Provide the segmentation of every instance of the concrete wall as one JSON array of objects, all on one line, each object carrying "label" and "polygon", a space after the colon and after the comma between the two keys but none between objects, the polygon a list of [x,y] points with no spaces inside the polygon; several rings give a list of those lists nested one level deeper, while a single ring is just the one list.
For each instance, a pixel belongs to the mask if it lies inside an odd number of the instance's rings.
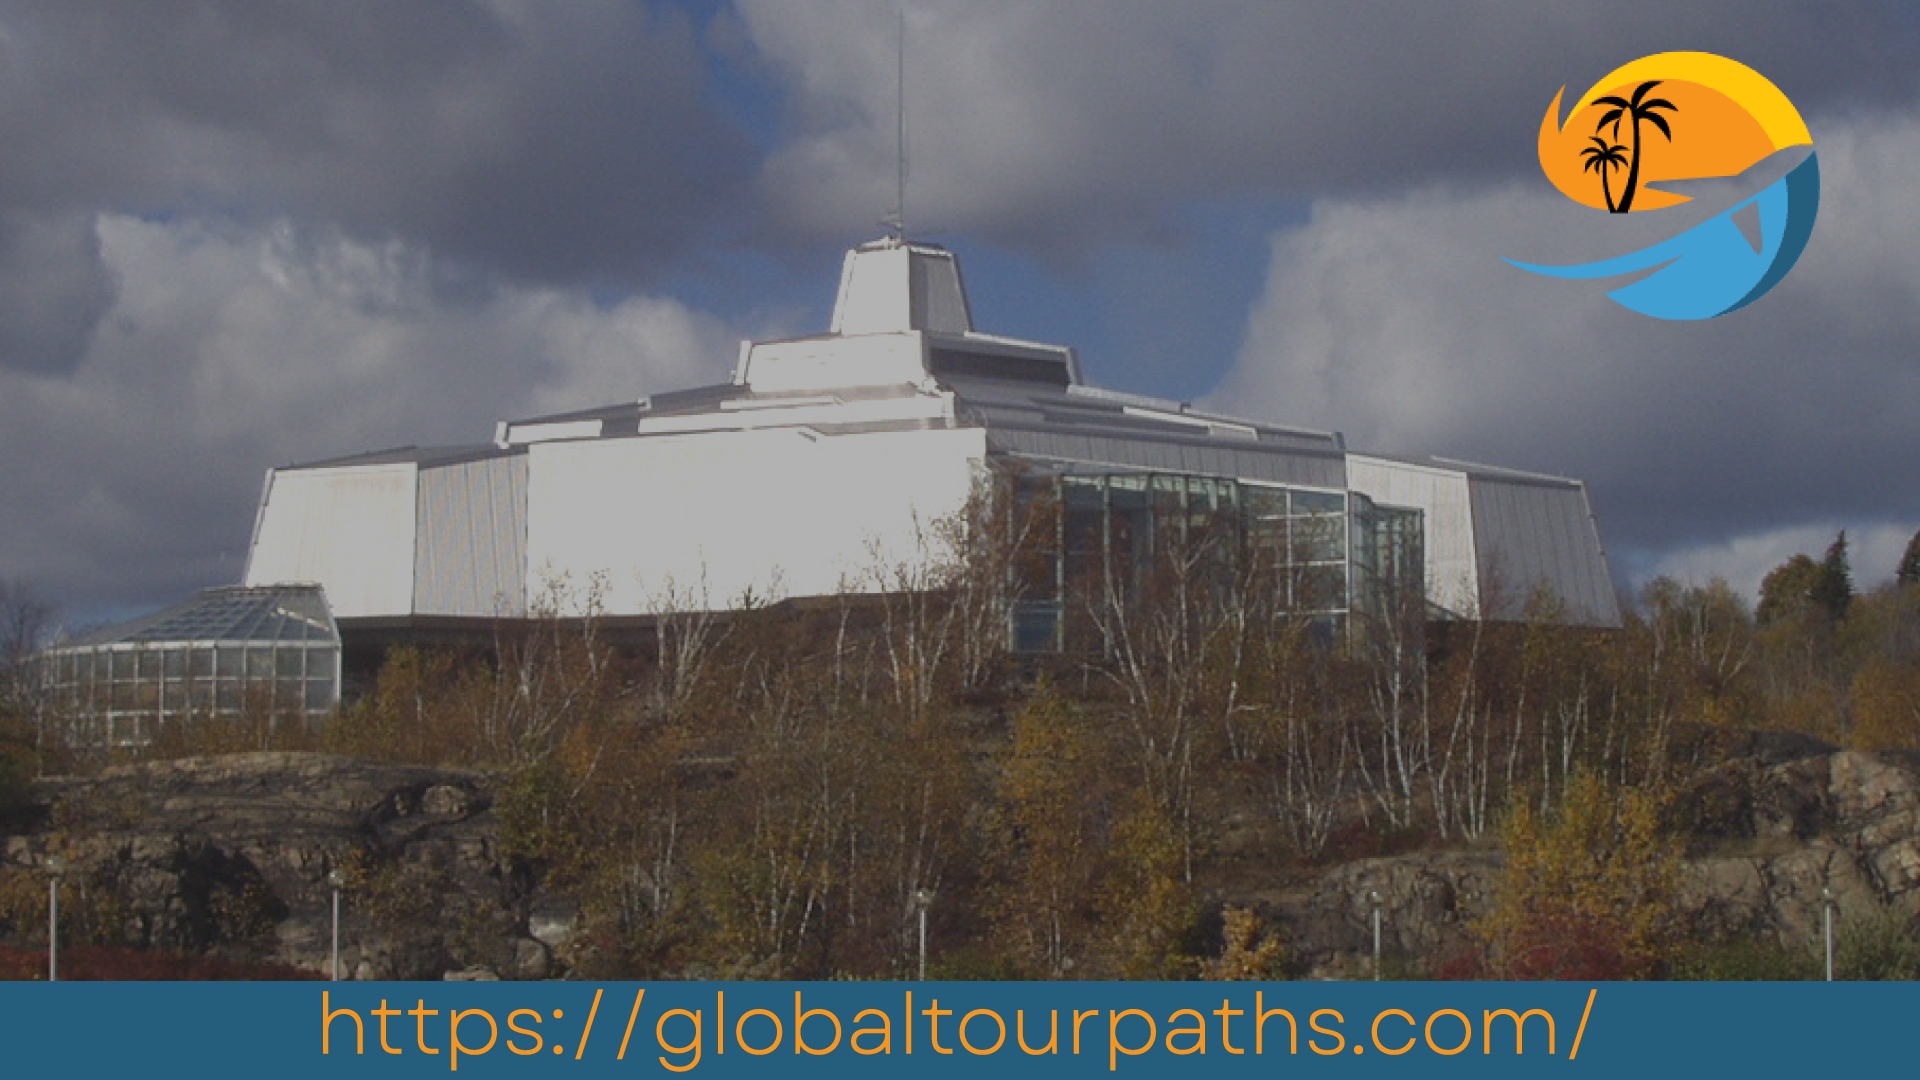
[{"label": "concrete wall", "polygon": [[243,582],[249,586],[289,583],[317,583],[324,586],[335,617],[400,614],[412,611],[416,523],[416,465],[409,463],[277,471],[270,475]]},{"label": "concrete wall", "polygon": [[800,429],[537,444],[529,454],[526,592],[535,605],[559,583],[563,610],[576,610],[588,585],[597,581],[603,611],[637,615],[688,605],[724,608],[748,593],[766,599],[876,590],[886,567],[939,557],[933,534],[938,521],[964,507],[985,457],[984,433],[977,428],[820,437]]}]

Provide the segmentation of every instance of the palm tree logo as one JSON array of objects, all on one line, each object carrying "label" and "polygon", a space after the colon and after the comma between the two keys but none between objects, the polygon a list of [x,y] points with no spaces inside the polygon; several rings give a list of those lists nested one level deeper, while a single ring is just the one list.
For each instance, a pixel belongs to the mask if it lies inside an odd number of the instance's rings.
[{"label": "palm tree logo", "polygon": [[1581,156],[1588,158],[1582,171],[1597,171],[1600,176],[1608,212],[1621,212],[1615,205],[1608,178],[1610,170],[1625,166],[1627,161],[1623,153],[1625,146],[1609,143],[1598,136],[1594,136],[1589,140],[1596,145],[1581,151]]},{"label": "palm tree logo", "polygon": [[[1622,214],[1693,204],[1693,209],[1627,231],[1626,239],[1651,239],[1665,223],[1672,234],[1635,251],[1566,266],[1507,258],[1522,271],[1572,280],[1627,279],[1604,287],[1605,298],[1641,315],[1670,320],[1706,319],[1741,310],[1781,282],[1805,249],[1817,212],[1821,184],[1811,136],[1793,103],[1762,74],[1736,61],[1710,53],[1674,51],[1638,57],[1603,76],[1568,103],[1570,87],[1562,85],[1545,110],[1535,137],[1540,166],[1554,188],[1580,206]],[[1595,219],[1583,224],[1571,216],[1566,224],[1588,243],[1616,244],[1622,235]],[[1710,177],[1729,181],[1719,185],[1669,186]]]},{"label": "palm tree logo", "polygon": [[[1608,197],[1609,212],[1629,213],[1638,185],[1642,155],[1642,121],[1653,124],[1671,142],[1672,133],[1667,120],[1655,110],[1664,109],[1677,114],[1678,107],[1664,98],[1643,99],[1661,80],[1650,80],[1641,83],[1633,92],[1630,100],[1615,95],[1596,98],[1593,104],[1610,107],[1594,127],[1596,132],[1611,125],[1613,138],[1618,139],[1621,120],[1629,120],[1632,140],[1630,165],[1625,188],[1617,205]],[[1605,192],[1607,173],[1610,164],[1599,167]],[[1599,155],[1589,161],[1586,168],[1595,168],[1595,163],[1610,155]],[[1596,153],[1593,148],[1581,151],[1583,155]],[[1605,145],[1596,135],[1592,141]]]}]

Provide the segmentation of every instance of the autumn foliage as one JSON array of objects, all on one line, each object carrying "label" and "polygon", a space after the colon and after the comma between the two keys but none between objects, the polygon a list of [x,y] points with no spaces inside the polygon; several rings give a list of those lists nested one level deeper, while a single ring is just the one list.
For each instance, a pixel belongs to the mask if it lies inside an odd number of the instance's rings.
[{"label": "autumn foliage", "polygon": [[[1235,899],[1253,849],[1263,872],[1284,872],[1428,843],[1505,849],[1506,871],[1470,957],[1407,959],[1418,968],[1501,978],[1637,979],[1671,970],[1674,841],[1659,832],[1660,806],[1704,730],[1790,728],[1863,748],[1920,748],[1920,588],[1908,583],[1854,596],[1840,545],[1781,572],[1760,614],[1725,585],[1651,584],[1624,628],[1571,627],[1543,595],[1519,622],[1429,622],[1418,601],[1353,615],[1338,631],[1286,614],[1253,569],[1229,580],[1197,550],[1128,586],[1077,596],[1063,620],[1086,631],[1078,647],[1046,656],[1009,656],[1005,588],[1020,552],[968,546],[1025,530],[997,525],[972,531],[946,568],[876,568],[885,591],[802,604],[673,593],[651,639],[614,641],[595,617],[505,625],[490,649],[393,649],[369,690],[321,731],[285,728],[261,718],[164,731],[149,755],[228,749],[321,749],[406,763],[479,769],[493,776],[503,852],[546,889],[578,901],[583,925],[561,960],[576,977],[904,978],[916,973],[923,918],[932,977],[1075,978],[1273,977],[1291,956],[1283,930]],[[0,738],[14,774],[59,752],[14,714]]]},{"label": "autumn foliage", "polygon": [[1500,979],[1601,981],[1646,978],[1656,973],[1669,948],[1673,927],[1672,897],[1679,852],[1675,842],[1661,833],[1658,800],[1647,790],[1614,787],[1591,774],[1577,775],[1556,810],[1542,814],[1527,800],[1515,801],[1502,830],[1506,861],[1491,913],[1475,928],[1487,946],[1484,975]]}]

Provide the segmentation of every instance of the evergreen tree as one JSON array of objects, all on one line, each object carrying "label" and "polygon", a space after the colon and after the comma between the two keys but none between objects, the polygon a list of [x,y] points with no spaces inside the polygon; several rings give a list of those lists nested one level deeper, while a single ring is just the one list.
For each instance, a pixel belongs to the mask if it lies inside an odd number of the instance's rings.
[{"label": "evergreen tree", "polygon": [[1827,550],[1820,565],[1819,573],[1813,584],[1810,599],[1836,621],[1844,617],[1855,595],[1848,557],[1846,533],[1843,529]]},{"label": "evergreen tree", "polygon": [[1916,531],[1905,550],[1896,573],[1896,581],[1901,587],[1920,585],[1920,531]]}]

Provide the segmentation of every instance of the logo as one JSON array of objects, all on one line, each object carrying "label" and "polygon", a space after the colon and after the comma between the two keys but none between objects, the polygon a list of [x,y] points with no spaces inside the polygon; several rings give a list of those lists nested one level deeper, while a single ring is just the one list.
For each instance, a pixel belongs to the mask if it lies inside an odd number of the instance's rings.
[{"label": "logo", "polygon": [[1767,294],[1793,267],[1811,235],[1819,197],[1819,173],[1808,130],[1790,100],[1765,77],[1738,62],[1706,52],[1669,52],[1634,60],[1609,74],[1576,100],[1560,124],[1563,89],[1556,94],[1538,133],[1538,155],[1547,178],[1567,197],[1609,217],[1605,236],[1613,241],[1643,242],[1651,228],[1660,239],[1622,255],[1572,266],[1505,260],[1523,270],[1568,280],[1641,276],[1606,295],[1631,310],[1666,320],[1706,319],[1738,310]]}]

